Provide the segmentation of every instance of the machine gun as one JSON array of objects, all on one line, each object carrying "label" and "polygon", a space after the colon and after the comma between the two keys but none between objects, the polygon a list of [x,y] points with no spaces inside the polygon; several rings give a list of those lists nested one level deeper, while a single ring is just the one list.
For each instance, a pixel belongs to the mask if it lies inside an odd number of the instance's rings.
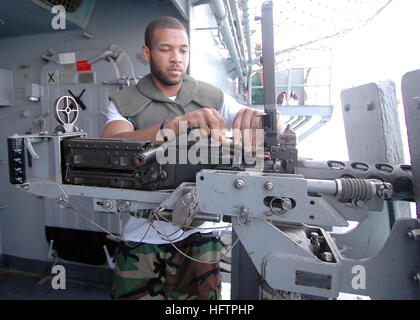
[{"label": "machine gun", "polygon": [[[185,151],[178,145],[155,146],[149,141],[135,141],[120,139],[89,139],[84,132],[74,127],[75,118],[70,116],[78,113],[78,103],[70,96],[56,102],[56,113],[60,126],[53,134],[15,135],[8,138],[10,182],[23,190],[39,196],[55,199],[61,204],[68,203],[71,196],[92,197],[95,210],[146,217],[162,215],[171,219],[172,223],[183,227],[191,225],[197,220],[218,221],[231,221],[234,229],[265,284],[271,289],[334,298],[341,292],[361,294],[375,298],[419,299],[420,295],[418,262],[419,254],[420,223],[418,219],[401,219],[396,222],[382,250],[375,256],[359,259],[346,258],[344,250],[349,239],[346,235],[330,231],[335,227],[347,227],[349,221],[363,222],[370,214],[378,214],[386,202],[395,200],[416,201],[411,165],[333,161],[320,162],[297,158],[296,139],[292,131],[277,132],[277,114],[273,87],[274,57],[266,43],[274,43],[267,33],[272,27],[272,3],[265,3],[262,10],[265,90],[265,113],[264,120],[266,157],[255,166],[243,162],[245,156],[223,152],[223,147],[208,147],[207,153],[198,155],[199,162],[161,164],[157,159],[173,150],[178,154],[191,151],[198,144],[187,144]],[[364,275],[358,285],[353,284],[355,275]],[[60,112],[66,114],[63,121],[59,116]],[[214,148],[220,152],[212,158]]]}]

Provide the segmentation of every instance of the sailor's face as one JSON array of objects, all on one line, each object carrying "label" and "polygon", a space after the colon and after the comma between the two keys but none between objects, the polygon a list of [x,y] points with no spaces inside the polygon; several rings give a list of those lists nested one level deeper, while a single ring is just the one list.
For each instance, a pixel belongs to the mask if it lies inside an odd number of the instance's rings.
[{"label": "sailor's face", "polygon": [[189,61],[189,47],[187,34],[184,30],[172,29],[163,28],[154,30],[151,48],[146,47],[145,58],[147,62],[149,62],[152,75],[156,77],[161,82],[166,85],[176,85],[181,83],[183,75],[186,73]]}]

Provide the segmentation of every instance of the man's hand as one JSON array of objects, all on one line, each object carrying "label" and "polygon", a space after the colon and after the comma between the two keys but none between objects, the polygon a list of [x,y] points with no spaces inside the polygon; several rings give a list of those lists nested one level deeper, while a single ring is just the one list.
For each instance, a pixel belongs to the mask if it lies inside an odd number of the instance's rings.
[{"label": "man's hand", "polygon": [[185,115],[176,117],[168,121],[165,126],[165,129],[170,129],[177,135],[184,134],[188,127],[199,127],[200,129],[198,136],[204,137],[211,136],[215,143],[219,144],[225,139],[226,133],[225,122],[222,116],[218,113],[216,109],[208,108],[204,108],[185,114]]},{"label": "man's hand", "polygon": [[239,145],[242,137],[242,144],[245,151],[250,152],[252,151],[255,152],[257,146],[262,143],[261,138],[263,139],[263,132],[257,135],[258,129],[263,129],[262,122],[262,115],[264,115],[263,111],[247,107],[243,107],[237,114],[234,120],[232,130],[233,128],[233,138],[234,144]]}]

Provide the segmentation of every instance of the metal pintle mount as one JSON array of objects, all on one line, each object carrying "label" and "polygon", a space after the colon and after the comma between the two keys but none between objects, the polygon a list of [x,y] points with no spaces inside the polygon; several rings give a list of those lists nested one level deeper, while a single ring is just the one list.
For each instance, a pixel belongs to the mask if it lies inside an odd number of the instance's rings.
[{"label": "metal pintle mount", "polygon": [[79,114],[79,105],[73,97],[69,96],[62,96],[56,100],[55,107],[55,117],[59,124],[55,129],[55,134],[64,133],[69,133],[78,131],[77,127],[74,125],[78,118]]}]

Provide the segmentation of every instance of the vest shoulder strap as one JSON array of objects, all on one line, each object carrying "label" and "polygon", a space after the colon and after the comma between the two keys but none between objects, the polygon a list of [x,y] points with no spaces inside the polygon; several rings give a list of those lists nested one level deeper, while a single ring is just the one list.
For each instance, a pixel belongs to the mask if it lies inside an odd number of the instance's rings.
[{"label": "vest shoulder strap", "polygon": [[197,91],[195,96],[192,100],[201,106],[207,108],[214,108],[218,110],[223,106],[224,100],[224,94],[222,90],[208,83],[201,81],[197,80]]},{"label": "vest shoulder strap", "polygon": [[133,117],[140,112],[145,108],[151,103],[151,99],[141,94],[137,89],[135,85],[123,89],[112,95],[110,99],[115,105],[120,114],[125,117]]}]

